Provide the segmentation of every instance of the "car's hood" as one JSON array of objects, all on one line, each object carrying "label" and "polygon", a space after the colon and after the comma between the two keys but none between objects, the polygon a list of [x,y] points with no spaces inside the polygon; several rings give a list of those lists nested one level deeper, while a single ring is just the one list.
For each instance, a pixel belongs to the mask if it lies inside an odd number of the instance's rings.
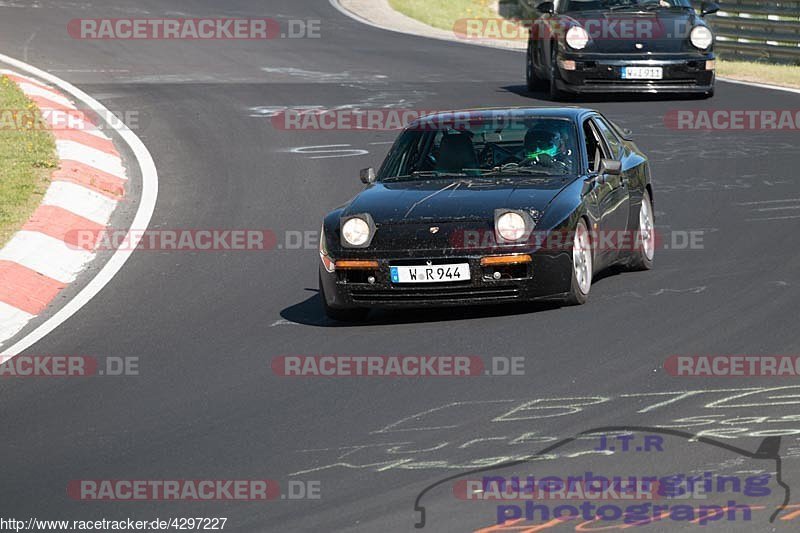
[{"label": "car's hood", "polygon": [[693,11],[663,9],[644,12],[633,11],[599,12],[588,12],[562,15],[560,21],[565,29],[572,24],[582,25],[591,38],[589,44],[581,51],[585,53],[634,54],[665,54],[689,52],[699,52],[691,44],[688,39],[691,29],[702,21]]},{"label": "car's hood", "polygon": [[495,210],[500,208],[536,210],[542,211],[563,187],[572,181],[575,177],[540,178],[524,177],[503,180],[470,179],[439,180],[388,183],[377,183],[364,190],[345,207],[342,216],[369,213],[377,225],[423,222],[437,222],[467,220],[493,220]]}]

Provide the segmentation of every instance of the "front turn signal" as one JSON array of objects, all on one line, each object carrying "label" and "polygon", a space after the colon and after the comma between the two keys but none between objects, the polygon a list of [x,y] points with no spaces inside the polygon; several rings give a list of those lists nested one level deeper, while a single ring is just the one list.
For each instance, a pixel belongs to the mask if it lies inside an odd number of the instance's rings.
[{"label": "front turn signal", "polygon": [[531,263],[532,259],[530,255],[526,254],[519,254],[515,255],[490,256],[481,258],[481,266],[488,266],[509,265]]}]

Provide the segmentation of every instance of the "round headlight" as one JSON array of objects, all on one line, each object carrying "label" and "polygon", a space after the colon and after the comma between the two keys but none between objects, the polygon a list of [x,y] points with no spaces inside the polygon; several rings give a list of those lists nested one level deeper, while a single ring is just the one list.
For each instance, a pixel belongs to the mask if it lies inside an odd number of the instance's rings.
[{"label": "round headlight", "polygon": [[525,221],[522,216],[517,213],[509,212],[500,216],[497,220],[497,230],[500,236],[507,241],[515,241],[524,236],[526,230]]},{"label": "round headlight", "polygon": [[690,33],[690,41],[698,49],[704,50],[710,47],[713,42],[713,33],[705,26],[695,26]]},{"label": "round headlight", "polygon": [[364,244],[368,241],[370,233],[370,228],[367,222],[361,218],[351,218],[345,222],[342,228],[342,235],[347,243],[353,246],[360,246]]},{"label": "round headlight", "polygon": [[588,33],[580,26],[571,26],[566,34],[566,42],[572,49],[581,50],[587,46],[589,39]]}]

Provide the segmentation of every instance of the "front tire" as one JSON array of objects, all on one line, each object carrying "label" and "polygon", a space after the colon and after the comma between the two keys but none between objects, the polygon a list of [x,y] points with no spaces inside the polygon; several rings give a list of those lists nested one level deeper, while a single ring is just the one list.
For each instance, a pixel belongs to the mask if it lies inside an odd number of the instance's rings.
[{"label": "front tire", "polygon": [[580,219],[576,227],[573,241],[572,252],[572,276],[570,292],[566,299],[566,303],[570,305],[581,305],[587,302],[592,283],[593,271],[593,258],[591,242],[587,226],[584,220]]},{"label": "front tire", "polygon": [[544,85],[544,81],[537,76],[535,68],[533,64],[533,51],[531,46],[529,44],[526,56],[526,87],[529,92],[533,92],[542,89]]},{"label": "front tire", "polygon": [[363,321],[366,317],[369,311],[363,308],[337,308],[331,307],[328,303],[320,273],[319,282],[319,293],[321,300],[324,313],[329,318],[341,322],[356,322]]},{"label": "front tire", "polygon": [[551,100],[558,101],[566,99],[565,93],[558,88],[557,83],[559,77],[558,70],[557,49],[554,43],[551,54],[550,74],[549,87],[549,93]]},{"label": "front tire", "polygon": [[635,240],[637,249],[632,255],[630,265],[630,270],[636,271],[649,270],[653,268],[654,255],[655,251],[655,242],[654,217],[649,191],[645,190],[642,201],[639,214],[639,225]]}]

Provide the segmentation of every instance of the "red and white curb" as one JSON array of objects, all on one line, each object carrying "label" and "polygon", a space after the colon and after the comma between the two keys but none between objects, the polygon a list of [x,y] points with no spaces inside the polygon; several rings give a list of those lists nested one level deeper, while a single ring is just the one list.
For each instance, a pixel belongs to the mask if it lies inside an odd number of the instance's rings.
[{"label": "red and white curb", "polygon": [[130,232],[131,249],[117,250],[82,289],[48,318],[10,347],[6,342],[21,331],[29,321],[46,310],[63,288],[70,284],[95,256],[95,250],[68,241],[73,230],[102,230],[125,193],[127,175],[120,154],[109,136],[100,129],[87,124],[73,125],[61,122],[56,128],[52,122],[57,113],[82,116],[87,113],[110,130],[129,148],[142,182],[139,204],[130,227],[146,230],[153,215],[158,194],[158,174],[151,155],[139,137],[118,120],[101,103],[68,82],[22,61],[0,54],[0,60],[15,70],[0,70],[14,81],[41,110],[55,137],[60,166],[52,175],[52,182],[41,204],[30,219],[0,252],[0,356],[7,358],[15,356],[30,347],[65,322],[96,296],[124,266],[141,238],[137,232]]},{"label": "red and white curb", "polygon": [[0,73],[16,83],[25,95],[35,103],[56,140],[56,148],[60,162],[42,202],[27,222],[0,251],[0,344],[15,335],[32,319],[46,309],[64,287],[75,280],[84,267],[96,257],[93,249],[84,249],[66,241],[70,231],[82,230],[99,231],[106,227],[114,210],[124,194],[127,175],[120,155],[110,138],[89,121],[64,121],[56,127],[53,121],[65,114],[76,117],[82,115],[77,106],[59,90],[26,75],[13,71],[2,69]]}]

